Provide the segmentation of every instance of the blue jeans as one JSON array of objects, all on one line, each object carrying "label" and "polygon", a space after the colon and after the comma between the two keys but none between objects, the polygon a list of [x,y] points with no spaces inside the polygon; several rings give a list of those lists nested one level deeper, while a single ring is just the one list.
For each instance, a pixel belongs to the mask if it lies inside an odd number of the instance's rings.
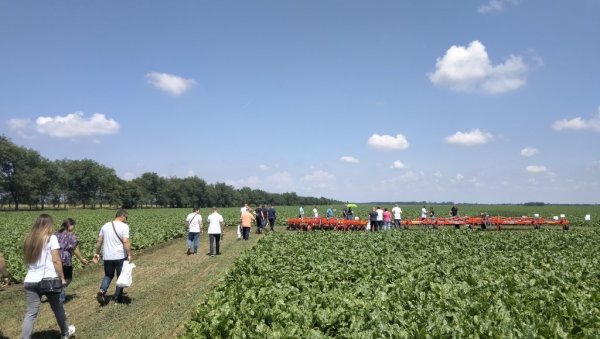
[{"label": "blue jeans", "polygon": [[[115,270],[117,279],[121,273],[123,262],[127,259],[125,258],[117,260],[104,260],[104,271],[105,275],[103,279],[101,284],[100,289],[105,294],[111,282],[115,275]],[[122,301],[123,288],[116,287],[115,294],[112,298],[120,302]]]},{"label": "blue jeans", "polygon": [[194,254],[197,254],[198,250],[198,246],[200,235],[200,233],[198,232],[188,232],[187,248],[190,249],[193,247]]},{"label": "blue jeans", "polygon": [[[38,283],[24,283],[25,296],[27,309],[25,315],[22,326],[22,331],[21,338],[30,338],[34,327],[41,301],[41,295],[38,289]],[[49,303],[54,314],[62,335],[68,335],[68,329],[69,325],[64,310],[63,305],[59,300],[60,295],[57,293],[55,294],[48,294],[47,297]]]}]

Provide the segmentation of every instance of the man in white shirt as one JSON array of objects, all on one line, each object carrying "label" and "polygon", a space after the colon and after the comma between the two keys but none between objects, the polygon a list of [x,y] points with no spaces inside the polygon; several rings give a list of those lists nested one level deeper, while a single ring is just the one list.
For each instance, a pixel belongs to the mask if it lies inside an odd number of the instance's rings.
[{"label": "man in white shirt", "polygon": [[198,248],[198,244],[200,236],[202,232],[202,217],[200,213],[200,209],[196,207],[193,210],[193,212],[188,214],[186,218],[186,223],[188,227],[187,251],[186,254],[189,255],[192,253],[192,246],[193,248],[193,254],[197,256]]},{"label": "man in white shirt", "polygon": [[247,203],[240,209],[240,215],[241,215],[248,210],[249,206]]},{"label": "man in white shirt", "polygon": [[313,211],[313,216],[314,218],[318,218],[318,211],[316,206],[315,206],[312,211]]},{"label": "man in white shirt", "polygon": [[224,220],[222,216],[217,212],[217,208],[213,206],[212,210],[213,212],[207,218],[209,224],[208,228],[209,242],[210,246],[209,247],[209,253],[210,257],[213,257],[215,252],[213,251],[214,247],[213,246],[216,242],[216,255],[220,255],[220,244],[221,236],[223,232]]},{"label": "man in white shirt", "polygon": [[427,215],[427,210],[425,206],[423,206],[421,210],[421,221],[424,221],[426,219]]},{"label": "man in white shirt", "polygon": [[[106,296],[106,292],[116,272],[116,277],[118,278],[125,260],[131,262],[132,258],[131,251],[131,246],[129,238],[129,227],[127,224],[128,214],[124,209],[119,209],[116,213],[115,220],[107,223],[102,226],[96,244],[95,254],[93,259],[96,264],[100,258],[100,249],[102,248],[104,271],[105,275],[102,281],[99,292],[97,294],[97,301],[103,306],[107,304]],[[117,287],[113,299],[117,303],[122,303],[122,298],[123,288]]]},{"label": "man in white shirt", "polygon": [[380,208],[382,207],[377,206],[376,213],[377,211],[377,220],[378,230],[383,230],[383,209]]},{"label": "man in white shirt", "polygon": [[401,219],[402,211],[398,204],[396,204],[394,208],[393,207],[391,212],[392,212],[394,219],[394,225],[396,228],[400,228],[401,223]]}]

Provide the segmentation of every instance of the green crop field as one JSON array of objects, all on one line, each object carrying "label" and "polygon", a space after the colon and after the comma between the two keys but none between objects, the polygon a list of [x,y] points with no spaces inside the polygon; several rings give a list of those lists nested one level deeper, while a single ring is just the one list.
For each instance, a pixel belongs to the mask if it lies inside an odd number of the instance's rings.
[{"label": "green crop field", "polygon": [[329,337],[352,338],[409,337],[600,337],[600,267],[597,260],[600,249],[600,229],[587,227],[564,232],[559,230],[524,231],[418,230],[397,230],[376,233],[358,232],[281,232],[263,239],[246,255],[241,257],[221,285],[196,310],[187,328],[187,337],[225,338],[230,337]]},{"label": "green crop field", "polygon": [[[24,277],[25,269],[22,259],[22,243],[34,220],[41,213],[47,213],[53,216],[57,231],[63,219],[70,217],[77,221],[76,232],[79,238],[83,255],[89,258],[93,255],[95,240],[101,226],[106,222],[113,219],[115,211],[104,209],[90,210],[76,209],[66,210],[61,209],[42,211],[0,211],[0,252],[3,252],[14,280],[19,282]],[[134,250],[146,248],[173,238],[182,236],[185,232],[183,226],[185,217],[190,209],[138,209],[129,211],[132,243]],[[600,206],[548,206],[534,207],[510,205],[459,205],[460,213],[464,215],[475,215],[485,210],[492,215],[521,216],[537,213],[543,216],[549,217],[563,213],[570,219],[575,227],[597,225],[600,214]],[[296,217],[298,213],[298,206],[277,206],[278,218],[276,227],[280,229],[284,227],[286,218]],[[234,227],[238,224],[239,208],[225,208],[218,211],[224,216],[225,222],[228,227]],[[417,218],[421,206],[413,205],[403,206],[404,218]],[[355,209],[355,215],[361,218],[366,218],[371,205],[363,205]],[[451,206],[433,205],[440,216],[448,212]],[[593,214],[592,223],[583,222],[584,214]],[[342,205],[333,205],[337,216],[341,216]],[[210,209],[204,207],[201,211],[204,218],[210,213]],[[328,206],[317,206],[319,213],[323,214]],[[310,214],[313,206],[304,206],[306,215]]]}]

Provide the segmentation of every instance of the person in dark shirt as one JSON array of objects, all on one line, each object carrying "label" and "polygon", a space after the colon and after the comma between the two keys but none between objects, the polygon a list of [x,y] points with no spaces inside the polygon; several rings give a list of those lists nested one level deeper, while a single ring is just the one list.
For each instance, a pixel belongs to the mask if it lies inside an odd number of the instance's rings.
[{"label": "person in dark shirt", "polygon": [[458,207],[457,209],[456,205],[452,205],[454,206],[451,209],[451,216],[453,217],[457,217],[458,215]]},{"label": "person in dark shirt", "polygon": [[257,228],[256,234],[257,233],[258,234],[262,233],[263,215],[262,205],[257,205],[256,209],[255,210],[255,217]]},{"label": "person in dark shirt", "polygon": [[275,222],[276,218],[276,211],[273,205],[270,205],[268,209],[267,214],[269,224],[271,231],[274,231]]},{"label": "person in dark shirt", "polygon": [[369,214],[369,218],[371,227],[371,231],[373,232],[377,231],[378,222],[377,220],[378,216],[378,212],[376,211],[376,207],[373,207],[371,212]]}]

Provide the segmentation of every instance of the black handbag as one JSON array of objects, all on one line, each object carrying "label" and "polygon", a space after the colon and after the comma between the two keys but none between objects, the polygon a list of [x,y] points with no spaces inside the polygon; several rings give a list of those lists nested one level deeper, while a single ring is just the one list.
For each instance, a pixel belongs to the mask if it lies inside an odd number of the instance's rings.
[{"label": "black handbag", "polygon": [[39,283],[39,293],[43,295],[54,294],[60,293],[62,290],[62,282],[60,278],[56,277],[52,278],[43,278]]},{"label": "black handbag", "polygon": [[[43,295],[56,294],[61,293],[63,287],[62,284],[62,280],[58,277],[50,277],[46,278],[44,269],[44,275],[41,280],[38,284],[38,292]],[[47,261],[47,251],[45,256],[44,263]]]}]

